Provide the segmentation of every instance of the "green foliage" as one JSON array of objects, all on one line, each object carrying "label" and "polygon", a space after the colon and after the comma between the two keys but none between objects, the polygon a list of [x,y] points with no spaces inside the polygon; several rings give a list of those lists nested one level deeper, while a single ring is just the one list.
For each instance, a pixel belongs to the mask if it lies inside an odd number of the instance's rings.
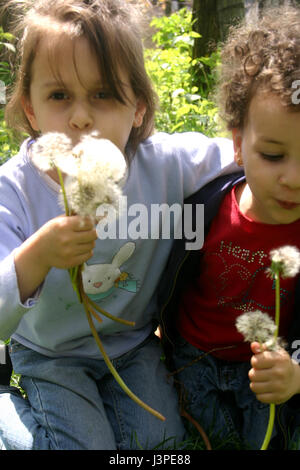
[{"label": "green foliage", "polygon": [[19,145],[14,135],[12,130],[7,128],[4,118],[4,110],[0,108],[0,164],[4,163],[7,160],[12,156],[18,152]]},{"label": "green foliage", "polygon": [[172,48],[175,44],[181,41],[182,43],[186,42],[189,46],[193,45],[193,37],[199,37],[199,34],[192,32],[192,14],[186,9],[182,9],[176,13],[170,16],[164,16],[157,18],[153,19],[150,26],[155,27],[157,31],[152,38],[153,42],[159,47],[163,49],[168,49]]},{"label": "green foliage", "polygon": [[9,51],[15,53],[15,48],[13,44],[11,43],[14,41],[14,37],[11,33],[4,32],[2,27],[0,27],[0,74],[1,80],[5,83],[9,83],[10,81],[10,68],[8,62],[6,61],[1,60],[2,54],[3,56],[6,51]]},{"label": "green foliage", "polygon": [[[170,132],[181,131],[200,131],[209,136],[215,136],[218,130],[218,120],[217,109],[213,101],[209,98],[207,90],[211,91],[214,87],[215,77],[214,70],[219,60],[219,54],[215,53],[210,56],[192,60],[192,51],[194,40],[200,35],[192,30],[192,14],[187,9],[182,9],[168,17],[155,18],[151,23],[157,30],[152,39],[157,48],[147,49],[145,54],[147,70],[155,86],[160,102],[160,110],[156,118],[156,130]],[[199,74],[202,79],[195,84],[196,73],[199,69],[204,71]],[[206,65],[205,70],[202,64]]]}]

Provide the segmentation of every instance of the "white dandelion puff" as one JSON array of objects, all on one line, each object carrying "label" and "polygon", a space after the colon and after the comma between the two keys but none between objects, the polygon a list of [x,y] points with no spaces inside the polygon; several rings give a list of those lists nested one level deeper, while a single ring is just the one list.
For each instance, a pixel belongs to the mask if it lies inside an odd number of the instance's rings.
[{"label": "white dandelion puff", "polygon": [[277,272],[282,278],[286,278],[295,277],[298,273],[300,269],[300,252],[296,247],[287,245],[273,250],[270,252],[271,262],[271,266],[266,270],[272,277]]},{"label": "white dandelion puff", "polygon": [[[111,205],[113,209],[117,211],[119,199],[122,193],[121,189],[125,181],[127,167],[125,159],[121,151],[110,140],[99,138],[98,132],[83,136],[80,142],[73,149],[71,140],[64,134],[51,132],[42,136],[33,144],[31,158],[36,167],[42,171],[48,171],[56,167],[66,176],[63,184],[70,213],[84,216],[89,215],[95,216],[97,207],[102,204]],[[63,208],[67,207],[63,190],[59,200]]]},{"label": "white dandelion puff", "polygon": [[83,136],[80,142],[73,149],[73,154],[75,158],[80,159],[80,173],[90,172],[89,168],[91,164],[97,166],[106,177],[116,182],[121,181],[126,174],[126,168],[127,170],[126,162],[122,153],[110,140],[96,137],[98,135],[94,133]]},{"label": "white dandelion puff", "polygon": [[247,312],[239,316],[236,321],[236,327],[239,332],[244,336],[244,340],[250,342],[256,341],[260,343],[266,343],[269,350],[276,348],[276,341],[274,338],[274,334],[277,328],[273,320],[269,315],[258,310],[254,311]]},{"label": "white dandelion puff", "polygon": [[127,167],[125,159],[120,150],[109,140],[96,138],[92,136],[85,136],[82,140],[73,150],[73,154],[75,158],[77,166],[77,171],[76,176],[67,177],[65,181],[65,190],[70,210],[73,213],[84,216],[90,215],[95,217],[97,208],[101,204],[111,205],[116,212],[121,194]]},{"label": "white dandelion puff", "polygon": [[61,167],[66,167],[66,161],[71,159],[75,160],[71,153],[72,149],[72,144],[70,139],[65,134],[61,133],[49,132],[38,138],[33,144],[31,148],[31,158],[35,166],[42,171],[47,171],[56,167],[60,167],[61,171],[67,172]]}]

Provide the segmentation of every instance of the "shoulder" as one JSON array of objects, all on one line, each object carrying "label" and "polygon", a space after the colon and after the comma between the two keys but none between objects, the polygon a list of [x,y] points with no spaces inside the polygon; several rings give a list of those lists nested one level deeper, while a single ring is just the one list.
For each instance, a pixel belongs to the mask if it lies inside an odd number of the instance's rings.
[{"label": "shoulder", "polygon": [[16,179],[25,171],[28,166],[27,153],[27,149],[28,139],[23,142],[18,153],[7,160],[4,164],[0,166],[0,181],[7,180],[12,180]]},{"label": "shoulder", "polygon": [[238,171],[240,172],[231,173],[221,176],[213,180],[200,189],[200,190],[185,200],[186,203],[208,203],[208,202],[222,199],[234,186],[241,182],[245,180],[245,176],[243,171]]},{"label": "shoulder", "polygon": [[223,167],[233,161],[233,145],[232,140],[220,137],[212,138],[206,136],[198,132],[189,132],[169,134],[158,132],[142,142],[139,146],[133,160],[151,161],[154,164],[165,166],[172,163],[173,165],[177,163],[180,168],[187,166],[192,167],[197,166],[205,161],[210,165],[219,165]]},{"label": "shoulder", "polygon": [[13,207],[16,201],[27,200],[30,193],[34,192],[34,173],[35,173],[29,161],[27,154],[27,148],[28,138],[21,146],[19,153],[8,160],[2,165],[0,167],[0,204],[9,207]]},{"label": "shoulder", "polygon": [[139,149],[150,152],[157,150],[155,149],[163,150],[167,153],[178,153],[182,152],[184,153],[210,147],[212,148],[216,147],[225,151],[227,150],[231,152],[233,147],[232,141],[229,139],[221,137],[210,138],[199,132],[187,132],[170,134],[161,132],[157,132],[145,140],[140,144]]}]

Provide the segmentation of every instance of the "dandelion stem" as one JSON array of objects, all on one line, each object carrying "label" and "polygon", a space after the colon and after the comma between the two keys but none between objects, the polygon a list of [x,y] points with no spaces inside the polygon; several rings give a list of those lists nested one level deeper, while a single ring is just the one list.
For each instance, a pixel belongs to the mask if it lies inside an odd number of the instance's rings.
[{"label": "dandelion stem", "polygon": [[98,320],[99,323],[102,323],[103,320],[102,319],[90,306],[89,309],[90,313],[94,316],[94,318]]},{"label": "dandelion stem", "polygon": [[[280,316],[280,274],[277,268],[274,273],[275,281],[275,321],[276,329],[274,333],[274,339],[276,340],[278,336]],[[271,403],[269,407],[269,419],[266,433],[264,441],[262,445],[261,450],[267,450],[272,434],[274,424],[275,412],[275,404]]]},{"label": "dandelion stem", "polygon": [[[101,318],[94,310],[94,309],[113,320],[127,325],[134,326],[136,322],[133,322],[118,318],[108,313],[100,307],[87,296],[83,289],[82,278],[81,271],[82,273],[82,265],[71,268],[68,270],[73,288],[77,294],[79,301],[83,304],[90,328],[96,342],[106,364],[111,373],[124,392],[134,401],[144,409],[159,419],[164,421],[165,417],[138,398],[127,386],[121,378],[107,355],[93,322],[91,315],[93,315],[101,324],[102,320]],[[67,216],[71,215],[66,194],[64,183],[61,170],[56,166],[58,176],[62,191],[65,211],[65,215]]]},{"label": "dandelion stem", "polygon": [[91,330],[95,340],[102,354],[104,360],[108,368],[115,379],[126,394],[134,401],[144,409],[159,419],[163,421],[165,420],[165,417],[138,398],[127,386],[119,375],[109,358],[105,350],[93,323],[89,309],[84,301],[84,306],[87,317],[89,324]]},{"label": "dandelion stem", "polygon": [[82,267],[81,269],[81,266],[75,266],[76,267],[72,268],[73,271],[72,276],[73,276],[72,278],[75,282],[77,279],[79,267],[81,272]]},{"label": "dandelion stem", "polygon": [[68,217],[70,213],[67,198],[64,183],[61,171],[59,167],[55,166],[58,176],[60,184],[62,191],[64,204],[66,217],[67,215]]},{"label": "dandelion stem", "polygon": [[93,301],[84,293],[84,295],[86,298],[87,302],[91,304],[94,308],[105,316],[117,322],[131,326],[135,326],[135,322],[134,322],[116,317],[104,310],[98,305]]},{"label": "dandelion stem", "polygon": [[274,338],[276,339],[278,335],[279,328],[280,314],[280,276],[278,272],[275,272],[275,323],[277,328],[274,334]]},{"label": "dandelion stem", "polygon": [[261,450],[267,450],[272,434],[275,416],[275,404],[271,402],[270,407],[269,416],[269,420],[267,429],[264,441],[262,445]]},{"label": "dandelion stem", "polygon": [[[57,166],[55,166],[58,176],[63,196],[64,205],[65,211],[65,215],[68,216],[70,215],[70,212],[67,198],[65,189],[64,182],[60,168]],[[78,287],[77,283],[77,279],[78,267],[73,267],[68,270],[71,281],[73,288],[77,294],[79,301],[82,302],[81,296]]]},{"label": "dandelion stem", "polygon": [[72,286],[78,297],[79,302],[82,303],[82,298],[80,293],[80,289],[79,291],[78,286],[75,280],[72,280],[72,275],[70,274]]},{"label": "dandelion stem", "polygon": [[[138,398],[127,386],[121,378],[118,373],[114,367],[107,354],[100,339],[92,320],[91,315],[95,315],[95,312],[91,311],[88,305],[88,301],[89,299],[86,295],[83,290],[82,280],[79,278],[79,287],[80,293],[85,311],[89,324],[91,330],[97,345],[98,345],[99,349],[108,368],[117,382],[124,391],[129,397],[143,408],[150,413],[163,421],[165,420],[165,417]],[[81,273],[79,269],[79,276]],[[97,317],[98,320],[98,314]]]}]

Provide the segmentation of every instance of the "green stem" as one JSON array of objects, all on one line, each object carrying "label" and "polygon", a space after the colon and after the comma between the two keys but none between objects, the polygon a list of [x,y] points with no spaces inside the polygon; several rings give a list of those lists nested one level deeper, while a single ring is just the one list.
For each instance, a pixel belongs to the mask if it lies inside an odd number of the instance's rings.
[{"label": "green stem", "polygon": [[135,326],[135,322],[130,321],[116,317],[103,309],[97,304],[84,292],[82,280],[82,266],[79,266],[77,272],[76,287],[78,290],[80,294],[81,300],[82,298],[81,302],[84,301],[88,304],[89,304],[96,310],[100,313],[114,321],[130,326]]},{"label": "green stem", "polygon": [[117,322],[131,326],[135,326],[135,322],[130,321],[120,318],[116,317],[104,310],[97,304],[93,301],[85,294],[84,295],[88,303],[94,308],[105,316]]},{"label": "green stem", "polygon": [[[70,215],[70,212],[67,198],[65,189],[64,182],[60,168],[57,166],[55,166],[59,180],[63,196],[64,205],[65,211],[65,215],[68,216]],[[69,274],[73,288],[77,295],[80,302],[82,302],[82,301],[78,287],[77,282],[77,277],[78,267],[75,267],[68,269]]]},{"label": "green stem", "polygon": [[[165,420],[165,417],[139,399],[126,385],[117,372],[105,351],[105,350],[96,330],[91,317],[91,313],[100,323],[102,320],[92,309],[88,307],[88,303],[101,313],[111,319],[131,326],[135,326],[135,323],[115,317],[104,310],[100,307],[87,296],[83,290],[81,271],[82,271],[82,266],[76,266],[68,270],[73,288],[77,294],[80,302],[83,304],[92,333],[107,366],[113,376],[120,386],[129,397],[144,409],[163,421]],[[56,168],[62,191],[65,210],[65,215],[69,217],[70,213],[63,178],[60,170],[57,166]]]},{"label": "green stem", "polygon": [[72,278],[74,277],[71,268],[69,271],[68,269],[73,289],[76,293],[78,297],[79,302],[82,303],[82,299],[81,295],[80,290],[78,287],[77,281]]},{"label": "green stem", "polygon": [[80,268],[81,270],[81,267],[80,266],[76,266],[72,268],[72,281],[77,282],[78,269]]},{"label": "green stem", "polygon": [[68,203],[65,189],[64,182],[61,171],[57,166],[55,167],[57,172],[60,184],[62,191],[64,204],[66,217],[67,215],[68,217],[70,213]]},{"label": "green stem", "polygon": [[90,312],[99,323],[102,323],[103,320],[102,319],[90,306],[89,309]]},{"label": "green stem", "polygon": [[[274,333],[274,339],[276,340],[278,336],[279,329],[280,315],[280,276],[277,270],[274,275],[275,277],[275,323],[277,328]],[[275,404],[271,402],[269,412],[269,418],[268,425],[264,441],[262,445],[261,450],[266,450],[269,444],[272,434],[274,424],[275,414]]]},{"label": "green stem", "polygon": [[95,340],[102,354],[104,360],[108,368],[115,379],[126,394],[134,401],[144,409],[159,419],[163,421],[165,420],[165,417],[138,398],[127,386],[117,372],[105,351],[105,350],[93,323],[89,309],[84,301],[84,306],[87,317],[89,324],[91,330]]},{"label": "green stem", "polygon": [[275,323],[277,328],[274,334],[274,338],[277,339],[278,334],[279,330],[280,312],[280,276],[278,272],[276,272],[275,275]]},{"label": "green stem", "polygon": [[269,420],[267,429],[264,441],[262,445],[261,450],[267,450],[272,434],[275,416],[275,404],[271,402],[270,407],[269,416]]}]

